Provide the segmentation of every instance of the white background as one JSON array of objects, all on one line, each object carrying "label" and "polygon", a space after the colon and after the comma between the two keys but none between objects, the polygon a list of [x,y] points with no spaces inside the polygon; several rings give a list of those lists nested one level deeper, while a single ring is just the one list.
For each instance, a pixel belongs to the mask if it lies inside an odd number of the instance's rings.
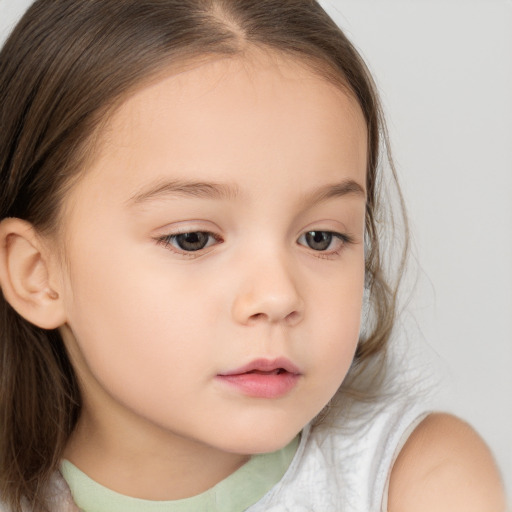
[{"label": "white background", "polygon": [[405,323],[417,322],[407,329],[410,343],[418,346],[428,364],[422,369],[437,372],[440,384],[433,406],[455,413],[470,422],[486,440],[497,457],[510,496],[512,492],[512,1],[499,0],[323,0],[324,5],[363,55],[375,77],[380,90],[391,134],[393,152],[408,208],[418,270],[418,280]]},{"label": "white background", "polygon": [[[364,56],[378,83],[387,115],[394,154],[411,221],[418,280],[405,322],[414,326],[407,328],[407,343],[414,344],[410,352],[420,351],[425,372],[437,375],[440,384],[434,406],[457,414],[471,423],[488,442],[499,463],[510,495],[512,491],[512,2],[508,0],[324,0],[324,4]],[[24,9],[30,4],[30,0],[0,0],[0,37],[4,36]]]}]

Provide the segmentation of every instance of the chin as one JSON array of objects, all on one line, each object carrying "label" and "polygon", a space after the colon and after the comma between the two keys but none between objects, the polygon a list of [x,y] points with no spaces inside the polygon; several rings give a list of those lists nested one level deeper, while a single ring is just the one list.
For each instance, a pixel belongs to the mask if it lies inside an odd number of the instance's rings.
[{"label": "chin", "polygon": [[295,428],[289,425],[281,425],[279,429],[274,425],[264,426],[263,422],[241,432],[231,432],[229,436],[219,442],[216,443],[219,448],[226,452],[247,455],[270,453],[281,449],[291,442],[302,430],[302,425]]},{"label": "chin", "polygon": [[255,436],[251,439],[243,439],[236,443],[231,443],[231,445],[227,451],[231,453],[250,455],[269,453],[277,451],[283,448],[293,440],[298,434],[298,432],[290,436],[277,439],[278,438],[266,438],[263,436]]}]

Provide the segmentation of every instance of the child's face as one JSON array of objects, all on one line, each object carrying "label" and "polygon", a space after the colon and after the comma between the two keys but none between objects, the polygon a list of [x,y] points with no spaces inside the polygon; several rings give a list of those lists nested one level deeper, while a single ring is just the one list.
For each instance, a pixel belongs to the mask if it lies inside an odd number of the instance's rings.
[{"label": "child's face", "polygon": [[98,155],[67,198],[64,230],[69,267],[62,277],[68,322],[61,330],[81,380],[84,399],[82,420],[123,429],[158,429],[168,441],[197,441],[226,452],[253,453],[274,450],[285,444],[328,403],[347,373],[358,339],[364,276],[363,238],[365,209],[366,131],[365,120],[355,100],[298,64],[281,57],[254,53],[249,58],[219,59],[167,77],[137,92],[120,107],[100,136]]}]

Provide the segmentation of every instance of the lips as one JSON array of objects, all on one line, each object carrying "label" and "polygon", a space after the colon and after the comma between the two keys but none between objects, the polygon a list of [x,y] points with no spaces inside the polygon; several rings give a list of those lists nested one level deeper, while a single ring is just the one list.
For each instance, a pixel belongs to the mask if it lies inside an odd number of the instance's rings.
[{"label": "lips", "polygon": [[220,374],[222,376],[236,375],[248,373],[281,373],[286,372],[294,374],[301,374],[300,369],[289,360],[285,358],[280,358],[271,360],[262,358],[253,361],[243,366],[227,372]]},{"label": "lips", "polygon": [[292,362],[285,358],[273,359],[275,360],[259,359],[253,361],[248,364],[230,371],[217,375],[217,380],[223,383],[236,392],[255,398],[279,398],[288,394],[297,384],[301,376],[300,370]]}]

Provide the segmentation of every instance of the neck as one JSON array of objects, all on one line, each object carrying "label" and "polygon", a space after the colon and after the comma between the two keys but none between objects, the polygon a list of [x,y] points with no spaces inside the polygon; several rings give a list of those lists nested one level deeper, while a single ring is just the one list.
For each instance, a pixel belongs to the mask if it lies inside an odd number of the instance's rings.
[{"label": "neck", "polygon": [[212,447],[164,430],[154,424],[138,424],[131,419],[116,416],[112,410],[109,416],[92,414],[85,403],[76,428],[69,441],[64,454],[65,458],[98,483],[118,493],[140,499],[162,501],[181,499],[197,495],[212,487],[242,466],[249,458],[249,456],[224,452]]}]

